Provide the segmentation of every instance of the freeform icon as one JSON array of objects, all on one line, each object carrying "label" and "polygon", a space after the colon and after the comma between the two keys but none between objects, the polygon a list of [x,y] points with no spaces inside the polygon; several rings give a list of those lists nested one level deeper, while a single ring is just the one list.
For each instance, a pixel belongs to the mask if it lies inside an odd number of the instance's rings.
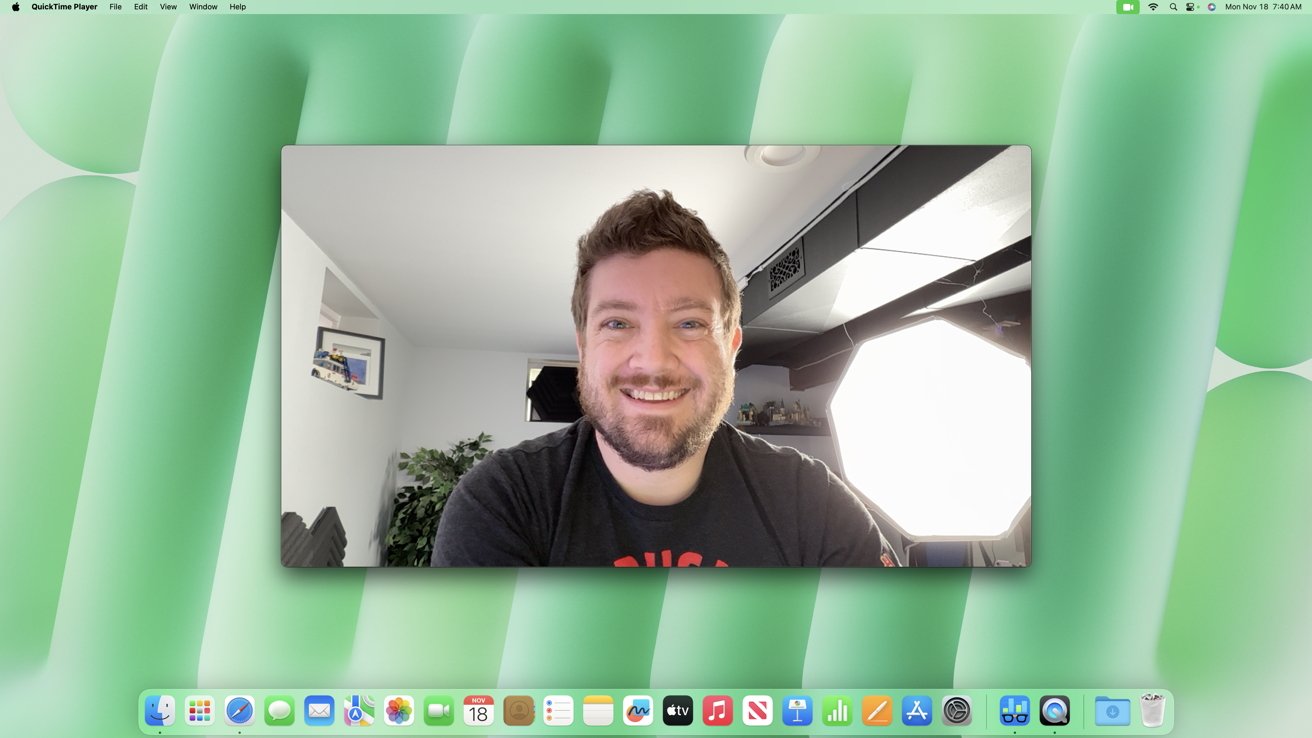
[{"label": "freeform icon", "polygon": [[644,726],[651,725],[653,721],[653,698],[648,695],[629,695],[624,697],[623,702],[624,724],[632,726]]}]

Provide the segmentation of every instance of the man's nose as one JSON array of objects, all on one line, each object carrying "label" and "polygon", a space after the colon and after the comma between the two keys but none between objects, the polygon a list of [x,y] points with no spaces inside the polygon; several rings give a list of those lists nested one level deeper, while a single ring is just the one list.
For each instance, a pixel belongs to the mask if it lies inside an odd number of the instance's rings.
[{"label": "man's nose", "polygon": [[667,372],[675,368],[679,362],[674,343],[675,338],[670,331],[659,328],[645,328],[640,330],[630,360],[632,369],[655,375]]}]

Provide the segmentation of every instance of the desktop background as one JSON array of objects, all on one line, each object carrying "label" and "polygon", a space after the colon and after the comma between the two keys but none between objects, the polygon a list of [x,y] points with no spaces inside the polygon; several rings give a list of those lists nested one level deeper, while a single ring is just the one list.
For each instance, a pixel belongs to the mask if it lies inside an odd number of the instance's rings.
[{"label": "desktop background", "polygon": [[[30,13],[0,21],[0,307],[6,351],[0,422],[0,710],[32,735],[137,735],[137,693],[148,687],[588,687],[1163,687],[1175,691],[1177,735],[1225,735],[1288,727],[1312,682],[1312,293],[1312,18],[1095,16],[447,16],[53,17]],[[1026,143],[1034,149],[1034,566],[1020,571],[494,571],[284,570],[278,563],[278,149],[289,143],[749,143]]]}]

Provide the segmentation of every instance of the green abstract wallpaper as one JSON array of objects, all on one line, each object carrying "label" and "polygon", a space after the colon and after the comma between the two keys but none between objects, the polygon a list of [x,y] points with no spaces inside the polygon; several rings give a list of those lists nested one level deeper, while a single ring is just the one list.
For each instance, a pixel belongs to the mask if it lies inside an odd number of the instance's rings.
[{"label": "green abstract wallpaper", "polygon": [[[0,412],[0,714],[33,715],[48,695],[97,703],[95,723],[64,714],[0,729],[4,734],[138,736],[137,693],[150,686],[349,687],[388,684],[536,687],[1161,686],[1176,694],[1176,734],[1205,737],[1292,730],[1283,710],[1312,688],[1312,156],[1312,17],[944,16],[451,16],[41,17],[28,13],[0,20],[0,306],[8,355]],[[1034,565],[1027,570],[857,571],[496,571],[284,570],[278,563],[279,465],[279,153],[286,144],[443,143],[999,143],[1031,145],[1034,165]],[[1214,361],[1232,363],[1235,377],[1211,386]],[[1269,710],[1241,709],[1256,695]]]}]

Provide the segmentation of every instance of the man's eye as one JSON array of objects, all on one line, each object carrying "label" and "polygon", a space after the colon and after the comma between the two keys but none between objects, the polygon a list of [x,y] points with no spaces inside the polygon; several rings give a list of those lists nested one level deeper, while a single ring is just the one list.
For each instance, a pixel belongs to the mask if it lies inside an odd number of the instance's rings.
[{"label": "man's eye", "polygon": [[624,321],[616,319],[606,320],[602,325],[602,329],[617,330],[627,328],[628,324]]},{"label": "man's eye", "polygon": [[702,322],[697,320],[688,320],[678,323],[678,328],[686,330],[697,330],[704,329],[706,325]]}]

